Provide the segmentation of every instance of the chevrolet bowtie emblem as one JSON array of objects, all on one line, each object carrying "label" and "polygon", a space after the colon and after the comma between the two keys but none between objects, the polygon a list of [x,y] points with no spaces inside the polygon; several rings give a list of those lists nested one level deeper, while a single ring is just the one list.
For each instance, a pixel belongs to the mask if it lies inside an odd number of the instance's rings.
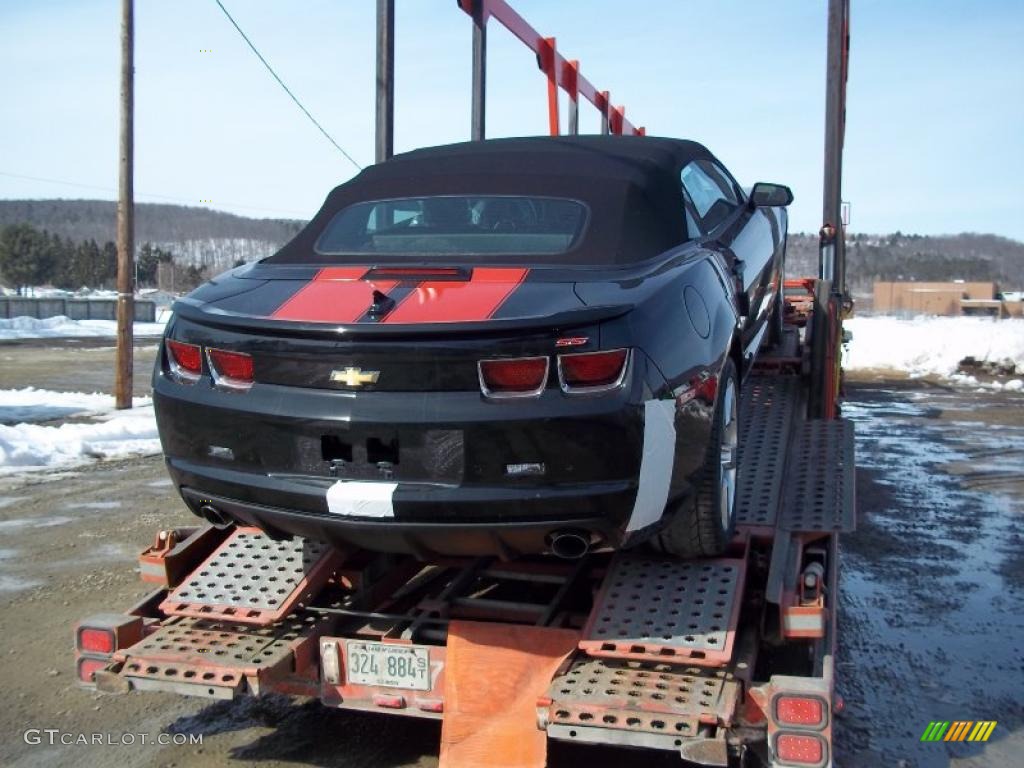
[{"label": "chevrolet bowtie emblem", "polygon": [[380,374],[380,371],[362,371],[362,369],[354,367],[348,367],[343,370],[336,370],[332,371],[330,378],[332,382],[345,384],[350,387],[357,387],[366,384],[373,384],[377,382]]}]

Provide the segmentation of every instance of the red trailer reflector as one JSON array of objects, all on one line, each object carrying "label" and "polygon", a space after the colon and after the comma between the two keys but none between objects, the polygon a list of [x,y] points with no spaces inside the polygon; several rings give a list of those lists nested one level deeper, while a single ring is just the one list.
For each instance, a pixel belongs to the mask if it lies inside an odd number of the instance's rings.
[{"label": "red trailer reflector", "polygon": [[114,632],[106,629],[88,628],[84,628],[80,630],[78,637],[78,650],[92,653],[111,654],[115,649],[116,645]]},{"label": "red trailer reflector", "polygon": [[200,346],[169,339],[166,344],[171,364],[172,371],[187,378],[198,378],[202,370],[201,350]]},{"label": "red trailer reflector", "polygon": [[372,698],[373,703],[379,707],[398,709],[406,708],[406,701],[404,696],[387,694],[374,694]]},{"label": "red trailer reflector", "polygon": [[567,354],[560,355],[558,359],[560,381],[563,389],[568,392],[612,388],[621,384],[628,356],[629,349],[616,349],[618,350]]},{"label": "red trailer reflector", "polygon": [[248,354],[218,349],[208,348],[207,353],[213,378],[216,384],[237,389],[247,389],[253,384],[253,358]]},{"label": "red trailer reflector", "polygon": [[481,387],[483,394],[490,397],[519,397],[539,395],[546,385],[550,360],[546,357],[527,357],[523,358],[500,359],[479,361],[478,370]]},{"label": "red trailer reflector", "polygon": [[437,699],[416,699],[415,702],[418,708],[423,711],[434,713],[443,713],[444,709],[444,705],[443,700]]},{"label": "red trailer reflector", "polygon": [[77,661],[77,674],[80,681],[86,683],[94,683],[94,674],[105,667],[110,662],[107,660],[84,657],[79,657]]},{"label": "red trailer reflector", "polygon": [[824,762],[824,743],[818,736],[788,733],[782,733],[777,736],[775,746],[776,757],[783,762],[798,765],[818,765]]},{"label": "red trailer reflector", "polygon": [[775,718],[780,724],[791,725],[809,725],[814,726],[821,725],[824,721],[824,705],[820,699],[809,697],[784,695],[777,698]]}]

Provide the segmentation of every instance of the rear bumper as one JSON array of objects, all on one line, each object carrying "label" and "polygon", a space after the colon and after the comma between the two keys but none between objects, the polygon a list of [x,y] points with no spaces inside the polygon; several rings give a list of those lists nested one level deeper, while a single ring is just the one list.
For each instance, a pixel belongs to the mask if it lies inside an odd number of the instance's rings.
[{"label": "rear bumper", "polygon": [[369,550],[410,553],[424,558],[434,555],[465,556],[493,555],[506,558],[549,550],[552,533],[570,530],[589,534],[593,546],[619,546],[623,543],[623,531],[636,495],[635,484],[617,481],[581,486],[535,489],[433,487],[417,484],[397,484],[393,498],[393,518],[350,517],[329,512],[326,498],[331,482],[313,482],[311,478],[293,479],[225,471],[168,459],[169,470],[187,504],[196,514],[206,504],[234,522],[259,526],[273,535],[305,537],[337,544],[352,544]]}]

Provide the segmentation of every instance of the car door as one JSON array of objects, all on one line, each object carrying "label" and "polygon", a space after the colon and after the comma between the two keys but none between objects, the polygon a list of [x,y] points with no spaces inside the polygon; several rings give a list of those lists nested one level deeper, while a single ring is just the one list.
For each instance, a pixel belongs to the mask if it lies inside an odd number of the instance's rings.
[{"label": "car door", "polygon": [[767,327],[777,282],[775,258],[777,238],[771,212],[764,209],[751,209],[738,185],[725,169],[710,160],[697,160],[689,163],[681,170],[681,180],[689,216],[703,235],[706,247],[719,251],[736,278],[740,292],[739,308],[744,317],[741,330],[745,361],[751,360]]}]

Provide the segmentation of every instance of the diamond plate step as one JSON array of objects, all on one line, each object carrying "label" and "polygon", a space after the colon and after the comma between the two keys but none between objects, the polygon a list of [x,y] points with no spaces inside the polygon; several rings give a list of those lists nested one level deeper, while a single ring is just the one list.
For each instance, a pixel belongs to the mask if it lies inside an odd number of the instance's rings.
[{"label": "diamond plate step", "polygon": [[343,560],[345,553],[322,543],[297,538],[281,541],[273,540],[256,528],[239,528],[228,537],[221,546],[161,603],[160,608],[169,615],[188,616],[260,625],[269,625],[292,613],[296,606],[309,600],[320,590]]},{"label": "diamond plate step", "polygon": [[247,684],[254,688],[271,677],[285,676],[315,661],[317,638],[331,625],[326,617],[310,615],[291,615],[272,627],[249,626],[221,621],[188,617],[173,618],[141,641],[114,656],[124,663],[120,675],[130,679],[137,688],[167,690],[190,693],[189,687],[202,688],[205,695],[217,698],[228,698]]},{"label": "diamond plate step", "polygon": [[791,532],[852,532],[855,528],[855,509],[854,494],[855,478],[854,427],[852,422],[846,419],[806,421],[801,427],[794,466],[787,486],[779,528]]},{"label": "diamond plate step", "polygon": [[555,679],[549,689],[549,724],[591,726],[694,738],[701,722],[731,725],[738,705],[740,686],[727,672],[648,661],[635,661],[580,657],[564,675]]},{"label": "diamond plate step", "polygon": [[744,385],[741,398],[740,419],[741,432],[738,449],[738,473],[736,521],[738,525],[775,526],[785,474],[786,457],[799,389],[798,378],[791,376],[753,376]]},{"label": "diamond plate step", "polygon": [[597,597],[594,608],[583,631],[579,647],[591,656],[660,661],[679,661],[702,666],[722,666],[731,659],[746,563],[746,559],[723,559],[683,561],[621,553],[614,558]]}]

